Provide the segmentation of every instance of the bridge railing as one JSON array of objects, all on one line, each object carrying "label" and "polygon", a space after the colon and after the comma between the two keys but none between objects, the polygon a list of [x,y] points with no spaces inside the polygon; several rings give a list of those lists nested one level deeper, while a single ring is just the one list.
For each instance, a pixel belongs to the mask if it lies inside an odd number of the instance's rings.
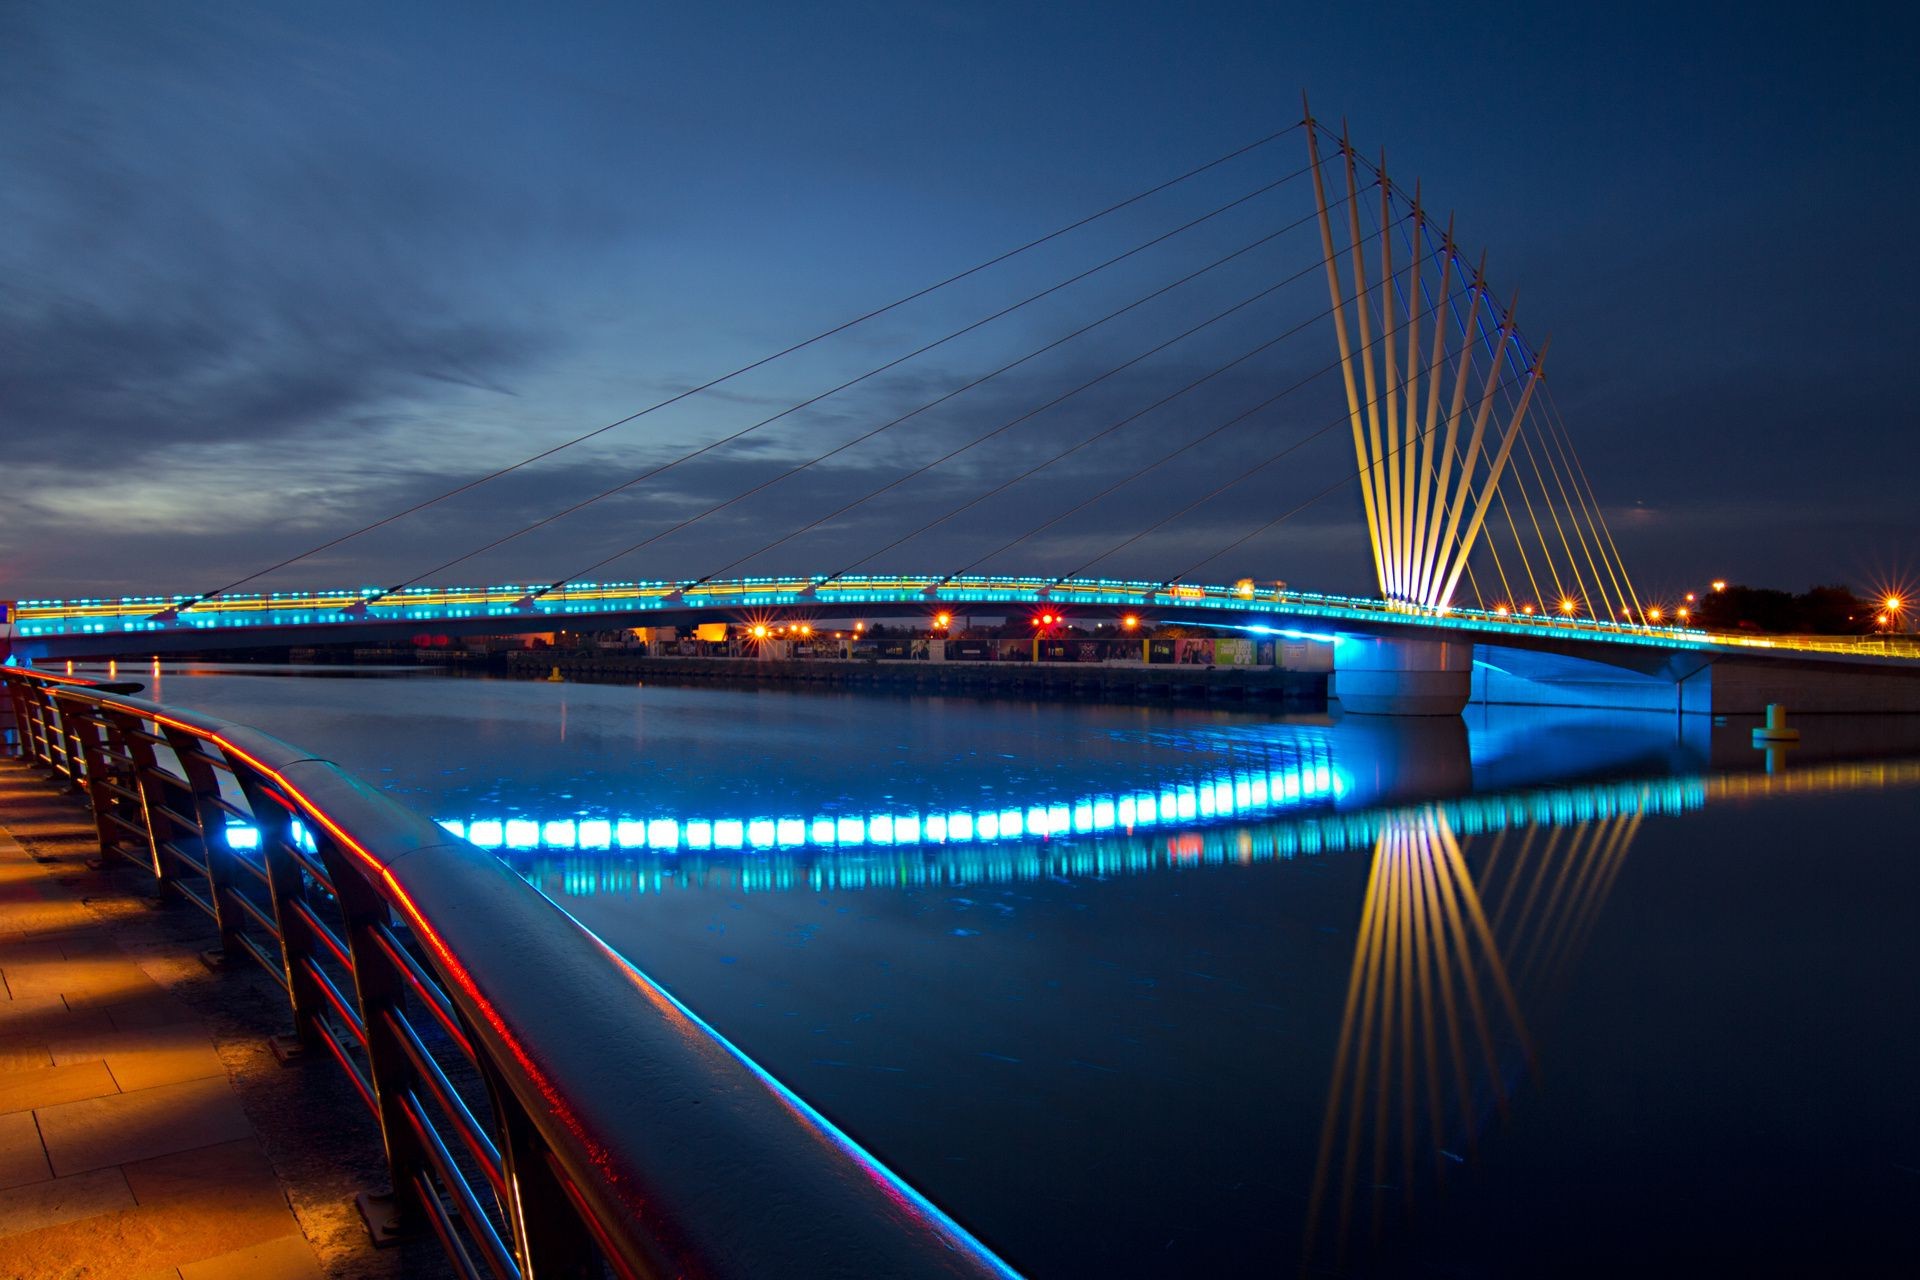
[{"label": "bridge railing", "polygon": [[162,896],[187,900],[209,917],[226,958],[257,962],[286,993],[297,1043],[334,1060],[378,1125],[386,1150],[398,1223],[429,1227],[464,1277],[629,1276],[909,1275],[982,1277],[1014,1274],[982,1245],[501,862],[311,754],[255,730],[40,673],[0,669],[15,751],[89,799],[103,854],[125,856],[155,878]]}]

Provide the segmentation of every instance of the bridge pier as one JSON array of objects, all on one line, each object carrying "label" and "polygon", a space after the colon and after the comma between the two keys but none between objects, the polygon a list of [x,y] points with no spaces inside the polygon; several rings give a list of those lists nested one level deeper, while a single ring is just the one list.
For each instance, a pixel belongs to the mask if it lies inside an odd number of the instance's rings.
[{"label": "bridge pier", "polygon": [[1329,694],[1349,714],[1400,716],[1457,716],[1466,708],[1472,689],[1474,645],[1471,641],[1380,637],[1340,632],[1334,648],[1333,675]]}]

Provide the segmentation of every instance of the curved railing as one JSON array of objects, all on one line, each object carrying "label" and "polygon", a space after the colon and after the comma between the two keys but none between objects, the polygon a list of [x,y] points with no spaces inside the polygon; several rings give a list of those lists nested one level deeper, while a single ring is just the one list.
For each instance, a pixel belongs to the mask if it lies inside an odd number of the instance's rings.
[{"label": "curved railing", "polygon": [[287,991],[297,1043],[340,1065],[381,1128],[399,1218],[429,1225],[462,1275],[500,1279],[600,1275],[601,1259],[619,1276],[1013,1276],[1006,1264],[499,860],[398,805],[330,763],[255,730],[35,672],[0,670],[20,754],[88,795],[104,853],[122,853],[211,917],[226,957],[254,959]]}]

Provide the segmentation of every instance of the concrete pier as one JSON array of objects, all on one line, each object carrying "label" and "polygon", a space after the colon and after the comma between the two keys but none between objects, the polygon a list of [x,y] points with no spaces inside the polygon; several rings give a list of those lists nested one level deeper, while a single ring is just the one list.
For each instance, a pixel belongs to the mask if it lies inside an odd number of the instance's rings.
[{"label": "concrete pier", "polygon": [[1404,716],[1457,716],[1467,705],[1472,689],[1474,644],[1453,640],[1388,638],[1342,633],[1334,647],[1334,670],[1329,693],[1348,714]]}]

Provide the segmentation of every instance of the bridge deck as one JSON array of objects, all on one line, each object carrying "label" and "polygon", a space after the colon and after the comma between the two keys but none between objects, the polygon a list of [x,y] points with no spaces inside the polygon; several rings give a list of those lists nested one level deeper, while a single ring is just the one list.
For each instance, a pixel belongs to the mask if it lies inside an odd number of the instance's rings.
[{"label": "bridge deck", "polygon": [[1381,600],[1301,591],[1246,580],[1232,585],[994,576],[899,576],[852,578],[790,577],[684,582],[575,583],[558,590],[527,586],[415,587],[388,594],[372,589],[221,596],[211,600],[160,596],[89,600],[22,600],[9,605],[12,645],[33,659],[336,642],[422,631],[503,633],[685,624],[700,620],[883,618],[950,612],[995,615],[1050,609],[1074,621],[1138,614],[1143,624],[1176,621],[1250,629],[1303,628],[1317,635],[1352,629],[1377,634],[1460,638],[1488,644],[1569,645],[1603,651],[1837,657],[1853,661],[1920,661],[1920,643],[1902,638],[1740,635],[1585,617],[1525,616],[1503,609],[1420,609]]},{"label": "bridge deck", "polygon": [[79,800],[59,795],[18,762],[0,762],[0,1091],[0,1275],[272,1280],[334,1276],[445,1275],[444,1261],[431,1246],[375,1254],[352,1206],[356,1163],[378,1143],[331,1070],[281,1069],[264,1044],[276,1025],[270,991],[247,992],[249,974],[209,974],[196,957],[205,940],[180,927],[187,913],[151,909],[111,871],[87,869],[98,838]]}]

